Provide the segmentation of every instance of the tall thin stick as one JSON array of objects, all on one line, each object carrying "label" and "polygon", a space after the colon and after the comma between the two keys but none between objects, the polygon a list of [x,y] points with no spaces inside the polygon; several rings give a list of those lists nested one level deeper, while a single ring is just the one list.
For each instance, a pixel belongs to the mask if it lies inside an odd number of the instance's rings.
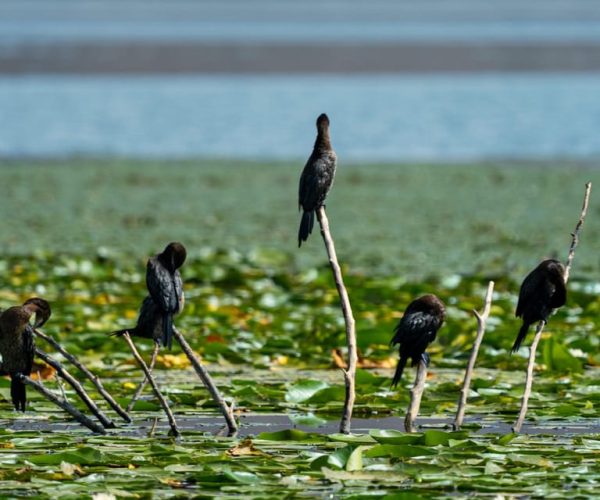
[{"label": "tall thin stick", "polygon": [[[545,325],[545,321],[540,321],[537,326],[535,336],[531,345],[527,368],[525,387],[518,417],[513,426],[513,432],[518,433],[520,432],[526,415],[533,382],[533,373],[535,362],[536,351]],[[564,276],[565,285],[568,281],[576,248],[579,241],[579,234],[587,213],[592,183],[587,181],[586,186],[581,214],[574,231],[571,235],[572,239],[567,259]]]},{"label": "tall thin stick", "polygon": [[325,213],[325,209],[322,205],[317,211],[318,220],[321,228],[321,232],[326,248],[330,264],[340,299],[346,327],[346,339],[348,350],[348,368],[343,370],[346,391],[345,392],[345,400],[343,413],[340,424],[340,432],[346,434],[350,433],[352,415],[355,398],[355,376],[357,364],[357,349],[355,327],[355,323],[348,294],[344,284],[340,266],[338,262],[334,244],[329,228],[329,223]]},{"label": "tall thin stick", "polygon": [[171,430],[172,435],[176,437],[180,437],[180,432],[172,412],[166,400],[160,391],[154,378],[149,371],[147,366],[137,350],[127,331],[123,335],[130,348],[134,357],[139,365],[142,369],[152,388],[161,406],[167,417]]},{"label": "tall thin stick", "polygon": [[459,430],[463,423],[468,395],[475,364],[480,346],[485,332],[486,323],[490,313],[494,286],[494,281],[489,281],[487,291],[485,296],[484,309],[481,315],[477,310],[472,310],[477,320],[478,325],[476,337],[465,373],[463,384],[460,394],[457,411],[454,424],[453,423],[454,430]]},{"label": "tall thin stick", "polygon": [[[143,391],[148,381],[147,377],[144,377],[135,392],[126,409],[127,413],[128,412],[132,411],[133,407]],[[160,346],[159,342],[155,342],[150,363],[148,367],[149,372],[152,373],[155,366],[156,361]]]},{"label": "tall thin stick", "polygon": [[196,355],[181,333],[174,326],[173,331],[175,338],[190,361],[196,372],[213,399],[219,408],[225,420],[228,430],[228,435],[233,435],[238,431],[238,426],[235,420],[232,409],[224,399],[206,369]]},{"label": "tall thin stick", "polygon": [[35,348],[36,355],[49,365],[54,368],[59,376],[72,386],[75,391],[88,408],[96,417],[105,428],[112,428],[116,427],[114,423],[99,409],[95,403],[87,393],[81,384],[62,366],[62,364],[50,356],[39,348]]},{"label": "tall thin stick", "polygon": [[579,234],[587,213],[592,184],[591,182],[587,182],[585,187],[586,187],[583,204],[580,217],[578,222],[573,233],[571,234],[572,238],[571,244],[568,255],[564,273],[565,283],[567,283],[569,278],[570,273],[570,269],[571,269],[576,247],[579,242]]},{"label": "tall thin stick", "polygon": [[36,328],[34,331],[36,335],[46,341],[87,377],[94,385],[99,393],[122,419],[127,423],[131,423],[131,419],[127,413],[116,401],[104,387],[99,377],[94,374],[73,355],[67,351],[51,336]]},{"label": "tall thin stick", "polygon": [[427,374],[427,365],[421,358],[417,366],[417,370],[414,384],[410,391],[410,401],[404,423],[405,431],[411,433],[416,432],[415,422],[419,411],[421,400],[425,385]]},{"label": "tall thin stick", "polygon": [[46,388],[39,382],[34,380],[29,377],[22,374],[17,374],[16,377],[24,384],[28,385],[34,389],[47,399],[67,412],[77,421],[92,431],[99,434],[106,434],[104,428],[100,426],[83,414],[76,408],[65,400],[62,400]]}]

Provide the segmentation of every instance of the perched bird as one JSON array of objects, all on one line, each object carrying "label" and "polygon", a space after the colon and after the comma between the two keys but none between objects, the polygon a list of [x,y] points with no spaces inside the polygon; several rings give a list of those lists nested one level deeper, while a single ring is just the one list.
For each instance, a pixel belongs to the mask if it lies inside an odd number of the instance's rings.
[{"label": "perched bird", "polygon": [[318,132],[313,151],[304,168],[299,183],[299,206],[303,211],[298,236],[298,246],[300,247],[303,241],[306,241],[314,226],[315,211],[322,207],[333,182],[336,168],[337,157],[331,145],[329,130],[329,120],[326,114],[321,114],[318,118],[316,124]]},{"label": "perched bird", "polygon": [[[11,377],[11,399],[16,410],[24,412],[26,404],[26,386],[14,376],[18,374],[30,376],[35,352],[34,333],[33,329],[41,327],[49,318],[51,314],[51,309],[48,302],[40,298],[30,298],[21,306],[14,306],[3,311],[0,315],[0,353],[2,357],[2,370]],[[29,322],[33,314],[35,314],[35,320],[33,328]]]},{"label": "perched bird", "polygon": [[182,310],[184,303],[183,286],[181,276],[178,270],[184,263],[187,255],[185,247],[180,242],[171,242],[166,247],[163,252],[149,259],[147,264],[146,279],[147,288],[153,301],[162,314],[162,344],[170,349],[173,335],[173,315],[178,313]]},{"label": "perched bird", "polygon": [[400,344],[399,353],[400,357],[392,383],[392,387],[396,386],[400,380],[409,357],[412,361],[412,367],[422,359],[429,366],[429,357],[425,352],[428,344],[435,340],[437,332],[445,319],[445,307],[442,301],[434,295],[430,294],[421,297],[410,303],[395,330],[395,334],[391,341],[392,345]]},{"label": "perched bird", "polygon": [[140,308],[136,325],[134,328],[120,330],[111,333],[112,336],[122,336],[127,332],[132,336],[154,340],[156,343],[160,344],[163,338],[163,313],[157,306],[151,296],[146,296]]},{"label": "perched bird", "polygon": [[533,271],[526,276],[521,286],[516,311],[516,317],[522,317],[523,323],[512,348],[513,353],[518,350],[527,333],[530,326],[539,321],[546,322],[553,309],[563,306],[566,301],[566,285],[564,279],[565,268],[562,263],[554,259],[543,260]]}]

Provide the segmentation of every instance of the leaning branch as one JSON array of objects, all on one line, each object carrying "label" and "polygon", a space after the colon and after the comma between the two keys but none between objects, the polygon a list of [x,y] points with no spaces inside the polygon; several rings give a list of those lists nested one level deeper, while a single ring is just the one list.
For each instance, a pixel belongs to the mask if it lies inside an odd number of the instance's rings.
[{"label": "leaning branch", "polygon": [[[132,410],[148,382],[148,380],[145,376],[142,381],[139,385],[135,392],[126,409],[128,412]],[[160,349],[160,344],[155,341],[150,363],[148,367],[149,372],[152,373],[154,369],[157,358],[158,353]]]},{"label": "leaning branch", "polygon": [[104,428],[100,426],[83,414],[76,408],[65,400],[59,398],[40,383],[22,374],[17,374],[16,377],[24,384],[28,385],[34,389],[47,399],[67,412],[77,421],[92,431],[99,434],[106,434]]},{"label": "leaning branch", "polygon": [[423,359],[418,362],[417,371],[414,384],[410,391],[410,401],[404,423],[406,433],[407,432],[412,433],[416,432],[415,422],[419,411],[422,395],[424,391],[427,374],[427,365]]},{"label": "leaning branch", "polygon": [[136,361],[143,371],[151,386],[155,395],[157,398],[167,417],[171,430],[172,435],[176,437],[180,437],[180,432],[172,412],[166,400],[160,391],[156,382],[149,370],[143,359],[140,355],[130,337],[128,332],[124,332],[123,337],[129,346]]},{"label": "leaning branch", "polygon": [[[520,432],[526,415],[533,382],[533,373],[535,362],[536,351],[545,325],[545,321],[540,321],[537,326],[535,336],[531,345],[527,369],[525,386],[518,418],[513,426],[513,430],[516,434]],[[564,276],[565,284],[567,284],[576,248],[579,242],[579,234],[587,213],[592,183],[588,182],[586,186],[581,214],[574,231],[571,235],[572,239],[567,259]]]},{"label": "leaning branch", "polygon": [[34,329],[35,335],[46,341],[87,377],[94,385],[99,393],[122,419],[127,423],[131,423],[131,419],[127,413],[116,401],[104,387],[99,377],[94,374],[73,355],[64,349],[54,338],[38,329]]},{"label": "leaning branch", "polygon": [[179,330],[174,327],[173,332],[175,338],[190,361],[194,369],[204,385],[219,408],[225,420],[228,431],[228,435],[233,435],[237,432],[238,427],[233,414],[232,407],[229,406],[214,383],[210,375],[196,355]]},{"label": "leaning branch", "polygon": [[87,393],[81,384],[64,368],[60,362],[50,356],[39,348],[35,348],[36,355],[49,365],[54,368],[59,376],[72,386],[75,391],[93,414],[97,417],[101,424],[106,428],[114,428],[115,424],[99,409],[95,403]]},{"label": "leaning branch", "polygon": [[345,385],[345,400],[343,414],[340,424],[340,432],[346,434],[350,433],[352,413],[355,400],[355,376],[357,364],[357,349],[355,327],[355,323],[348,294],[344,284],[340,266],[338,262],[333,239],[330,232],[328,220],[325,212],[325,208],[322,205],[317,211],[318,220],[321,228],[321,232],[326,248],[340,300],[346,327],[346,339],[348,350],[348,358],[347,369],[343,370]]},{"label": "leaning branch", "polygon": [[480,346],[485,332],[486,323],[490,313],[494,286],[494,282],[490,281],[486,292],[484,309],[481,314],[474,310],[472,311],[476,317],[478,325],[476,336],[464,378],[463,386],[461,390],[458,405],[457,412],[453,426],[455,430],[459,430],[463,423],[468,395],[475,364]]}]

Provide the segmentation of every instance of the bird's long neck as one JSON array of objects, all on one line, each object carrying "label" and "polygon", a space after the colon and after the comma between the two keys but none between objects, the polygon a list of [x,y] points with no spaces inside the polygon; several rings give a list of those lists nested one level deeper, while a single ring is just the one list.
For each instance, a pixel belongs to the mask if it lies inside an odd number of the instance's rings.
[{"label": "bird's long neck", "polygon": [[314,151],[328,151],[332,149],[330,138],[329,129],[324,127],[320,129],[319,128],[318,132],[314,147]]}]

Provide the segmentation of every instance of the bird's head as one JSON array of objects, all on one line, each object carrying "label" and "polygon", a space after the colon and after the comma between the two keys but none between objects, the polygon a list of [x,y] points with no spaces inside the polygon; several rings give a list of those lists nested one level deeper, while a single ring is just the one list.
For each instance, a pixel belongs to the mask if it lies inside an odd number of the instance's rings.
[{"label": "bird's head", "polygon": [[187,253],[185,247],[179,242],[171,242],[165,248],[161,255],[163,261],[170,271],[174,271],[182,266],[186,259]]},{"label": "bird's head", "polygon": [[539,267],[545,268],[548,273],[553,276],[559,277],[564,280],[565,270],[565,266],[559,260],[555,259],[547,259],[542,262]]},{"label": "bird's head", "polygon": [[30,314],[35,314],[35,318],[34,327],[38,328],[44,325],[51,316],[51,308],[49,304],[46,300],[36,297],[34,297],[29,299],[24,302],[23,307]]},{"label": "bird's head", "polygon": [[324,113],[323,113],[318,116],[316,123],[317,129],[320,133],[327,131],[329,127],[330,123],[328,116]]},{"label": "bird's head", "polygon": [[431,294],[426,294],[418,299],[423,306],[423,308],[430,311],[440,318],[441,321],[443,322],[445,318],[446,311],[444,303],[435,295]]}]

